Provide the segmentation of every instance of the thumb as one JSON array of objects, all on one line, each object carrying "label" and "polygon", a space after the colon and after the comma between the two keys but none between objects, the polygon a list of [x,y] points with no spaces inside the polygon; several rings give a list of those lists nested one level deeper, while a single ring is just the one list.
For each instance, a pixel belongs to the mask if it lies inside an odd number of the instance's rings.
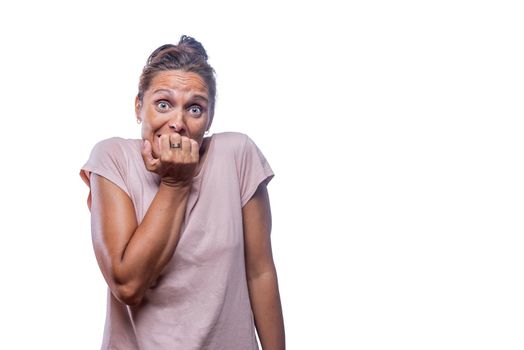
[{"label": "thumb", "polygon": [[148,140],[144,140],[142,145],[141,152],[143,159],[147,169],[151,171],[155,170],[158,163],[158,159],[156,159],[153,157],[151,144]]}]

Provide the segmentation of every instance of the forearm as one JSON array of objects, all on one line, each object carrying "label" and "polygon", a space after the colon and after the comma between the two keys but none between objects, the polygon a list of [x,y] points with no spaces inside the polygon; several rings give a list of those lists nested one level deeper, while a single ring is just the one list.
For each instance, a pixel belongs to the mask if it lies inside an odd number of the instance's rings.
[{"label": "forearm", "polygon": [[283,317],[281,304],[278,287],[277,275],[275,270],[260,274],[262,275],[249,279],[248,283],[251,305],[254,315],[256,328],[263,350],[281,350],[285,349],[285,335]]},{"label": "forearm", "polygon": [[170,260],[173,254],[179,239],[189,193],[189,187],[174,188],[161,184],[157,193],[143,219],[136,229],[124,250],[120,260],[117,265],[118,276],[121,284],[126,284],[140,295],[158,276]]}]

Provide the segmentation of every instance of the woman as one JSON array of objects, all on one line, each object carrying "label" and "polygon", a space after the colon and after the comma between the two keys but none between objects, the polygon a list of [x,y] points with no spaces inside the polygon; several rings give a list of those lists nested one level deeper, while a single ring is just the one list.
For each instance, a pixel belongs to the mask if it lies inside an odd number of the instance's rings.
[{"label": "woman", "polygon": [[221,133],[205,138],[213,119],[216,89],[214,71],[207,61],[207,54],[201,44],[191,37],[183,36],[178,44],[161,46],[151,54],[141,75],[135,105],[137,122],[142,123],[142,140],[112,138],[99,142],[93,149],[88,161],[82,169],[81,176],[90,187],[88,202],[92,218],[92,234],[95,254],[102,273],[109,286],[107,315],[102,349],[257,349],[255,326],[263,349],[284,349],[284,328],[275,267],[272,258],[270,239],[271,221],[270,207],[266,186],[274,174],[258,147],[246,136],[238,133]]}]

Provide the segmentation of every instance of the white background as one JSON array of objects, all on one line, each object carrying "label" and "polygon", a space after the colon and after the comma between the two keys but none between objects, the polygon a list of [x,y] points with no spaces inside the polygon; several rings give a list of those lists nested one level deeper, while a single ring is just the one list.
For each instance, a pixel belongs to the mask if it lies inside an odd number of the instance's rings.
[{"label": "white background", "polygon": [[177,42],[181,34],[192,35],[205,45],[218,76],[218,97],[213,132],[238,131],[249,134],[264,152],[276,174],[269,187],[274,217],[273,242],[280,283],[289,349],[522,349],[524,345],[524,227],[523,104],[524,82],[524,12],[518,1],[410,1],[300,2],[154,1],[134,2],[17,1],[16,5],[0,4],[1,195],[0,274],[0,349],[97,349],[100,345],[105,313],[105,285],[91,247],[89,214],[86,204],[87,188],[77,174],[95,142],[111,136],[140,137],[132,106],[139,75],[149,53],[161,44]]}]

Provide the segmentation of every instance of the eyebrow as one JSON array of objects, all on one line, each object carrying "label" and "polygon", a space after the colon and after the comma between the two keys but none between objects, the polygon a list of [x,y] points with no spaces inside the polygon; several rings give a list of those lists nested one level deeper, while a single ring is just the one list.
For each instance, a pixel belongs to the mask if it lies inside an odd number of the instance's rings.
[{"label": "eyebrow", "polygon": [[203,100],[204,102],[208,102],[208,98],[204,97],[206,96],[195,94],[197,95],[194,95],[190,98],[192,99],[199,100]]},{"label": "eyebrow", "polygon": [[[196,95],[191,96],[191,99],[202,100],[205,102],[208,102],[208,98],[204,96],[199,94],[194,94]],[[173,93],[171,90],[163,88],[161,88],[156,90],[152,93],[155,94],[160,92],[164,92],[170,95],[173,95]]]},{"label": "eyebrow", "polygon": [[156,90],[152,93],[155,94],[159,92],[165,92],[171,95],[172,95],[172,91],[168,89],[161,88]]}]

